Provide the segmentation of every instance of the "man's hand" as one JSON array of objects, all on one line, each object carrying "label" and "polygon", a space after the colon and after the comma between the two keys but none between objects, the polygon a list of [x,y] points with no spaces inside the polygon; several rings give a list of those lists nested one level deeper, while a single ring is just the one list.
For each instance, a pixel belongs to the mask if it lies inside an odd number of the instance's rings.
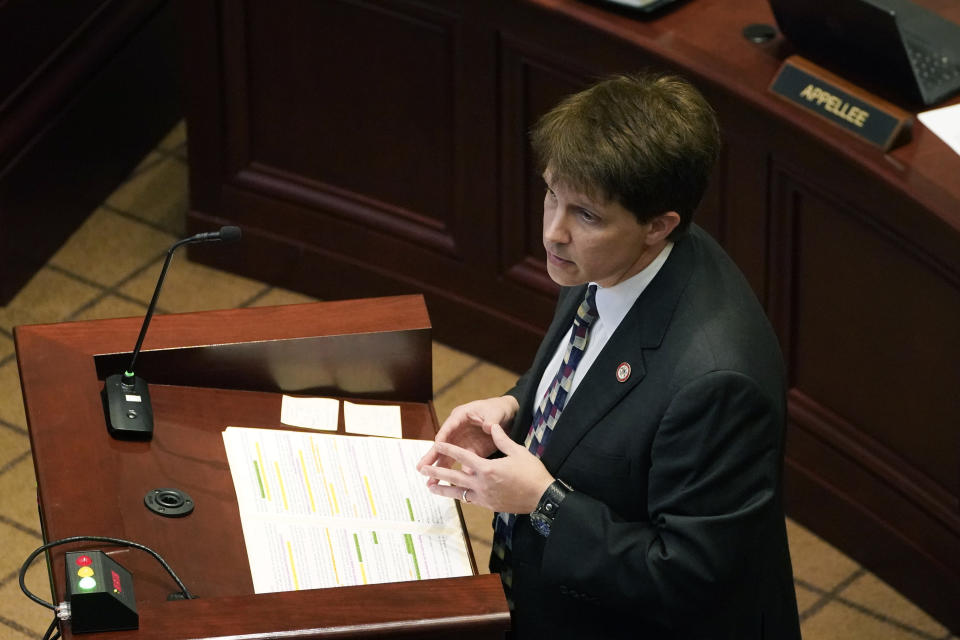
[{"label": "man's hand", "polygon": [[[504,457],[493,459],[486,459],[467,449],[445,442],[437,442],[434,446],[439,456],[460,463],[462,468],[458,470],[447,467],[423,465],[418,470],[429,478],[428,487],[432,493],[462,500],[465,490],[468,501],[496,511],[515,513],[529,513],[535,509],[540,498],[554,479],[539,459],[531,453],[522,445],[512,441],[498,424],[490,426],[489,432],[491,441]],[[441,485],[440,481],[446,481],[451,486]]]},{"label": "man's hand", "polygon": [[[423,467],[433,465],[447,469],[454,464],[454,460],[439,451],[438,444],[449,443],[483,458],[495,452],[497,448],[490,435],[490,428],[495,424],[510,424],[518,408],[516,399],[508,395],[499,397],[474,401],[454,408],[437,433],[434,445],[417,464],[417,470],[423,473]],[[437,480],[431,477],[427,483],[428,487],[435,485]]]}]

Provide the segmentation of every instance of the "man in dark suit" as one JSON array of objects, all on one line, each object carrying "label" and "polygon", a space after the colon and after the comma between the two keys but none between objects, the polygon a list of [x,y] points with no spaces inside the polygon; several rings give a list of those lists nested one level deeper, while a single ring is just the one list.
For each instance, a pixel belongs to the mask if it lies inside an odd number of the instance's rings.
[{"label": "man in dark suit", "polygon": [[460,405],[441,426],[434,446],[418,465],[432,491],[497,510],[491,570],[500,572],[512,611],[515,638],[799,639],[799,627],[780,491],[786,413],[784,368],[775,336],[746,280],[720,247],[691,221],[718,153],[719,135],[712,111],[700,94],[684,80],[667,76],[619,76],[566,99],[537,123],[532,144],[545,169],[544,241],[549,275],[562,287],[555,316],[530,369],[506,395]]}]

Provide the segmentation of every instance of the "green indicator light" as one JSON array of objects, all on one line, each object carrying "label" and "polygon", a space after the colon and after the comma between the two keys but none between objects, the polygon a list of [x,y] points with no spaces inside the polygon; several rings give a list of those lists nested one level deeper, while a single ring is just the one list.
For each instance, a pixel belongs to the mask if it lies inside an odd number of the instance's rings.
[{"label": "green indicator light", "polygon": [[82,577],[78,582],[78,587],[84,590],[89,590],[95,588],[97,584],[94,578],[90,577]]}]

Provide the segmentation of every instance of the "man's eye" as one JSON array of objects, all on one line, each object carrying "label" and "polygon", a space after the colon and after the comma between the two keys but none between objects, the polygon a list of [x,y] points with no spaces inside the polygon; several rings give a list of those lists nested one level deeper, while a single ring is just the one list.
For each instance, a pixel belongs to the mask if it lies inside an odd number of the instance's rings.
[{"label": "man's eye", "polygon": [[594,222],[598,220],[598,219],[594,214],[587,210],[583,209],[579,209],[579,214],[584,221],[589,222]]}]

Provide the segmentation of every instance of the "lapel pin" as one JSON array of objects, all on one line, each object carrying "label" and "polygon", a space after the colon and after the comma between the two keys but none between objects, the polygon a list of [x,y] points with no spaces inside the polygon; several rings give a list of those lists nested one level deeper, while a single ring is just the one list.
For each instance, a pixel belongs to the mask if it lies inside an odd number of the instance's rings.
[{"label": "lapel pin", "polygon": [[631,368],[628,362],[623,362],[616,368],[616,377],[618,382],[622,383],[626,381],[630,376],[631,372]]}]

